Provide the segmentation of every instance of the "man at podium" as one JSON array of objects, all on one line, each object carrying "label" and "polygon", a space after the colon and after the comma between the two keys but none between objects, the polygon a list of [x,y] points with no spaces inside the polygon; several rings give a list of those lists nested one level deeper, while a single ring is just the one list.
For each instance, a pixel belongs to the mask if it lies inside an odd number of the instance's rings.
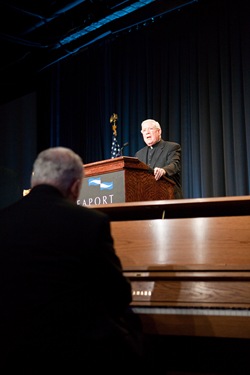
[{"label": "man at podium", "polygon": [[179,199],[183,198],[181,183],[181,146],[177,143],[163,140],[161,137],[162,132],[160,124],[156,121],[152,119],[145,119],[141,124],[141,132],[146,146],[136,152],[135,156],[141,161],[149,166],[153,171],[156,180],[158,180],[163,176],[167,177],[175,182],[175,189],[174,191],[175,199]]}]

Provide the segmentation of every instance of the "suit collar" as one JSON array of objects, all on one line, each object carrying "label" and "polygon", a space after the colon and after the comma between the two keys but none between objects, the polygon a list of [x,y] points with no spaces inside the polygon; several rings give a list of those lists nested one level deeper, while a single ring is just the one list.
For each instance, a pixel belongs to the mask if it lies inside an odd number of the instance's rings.
[{"label": "suit collar", "polygon": [[164,143],[163,140],[161,140],[152,147],[155,149],[153,158],[153,162],[151,166],[151,168],[154,168],[157,164],[157,162],[162,152],[164,147]]}]

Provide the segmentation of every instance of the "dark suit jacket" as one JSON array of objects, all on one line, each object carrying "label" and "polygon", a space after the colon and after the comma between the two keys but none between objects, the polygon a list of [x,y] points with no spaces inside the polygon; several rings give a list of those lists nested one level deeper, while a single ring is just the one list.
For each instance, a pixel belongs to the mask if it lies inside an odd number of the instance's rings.
[{"label": "dark suit jacket", "polygon": [[[153,169],[156,167],[163,168],[166,172],[166,177],[172,179],[175,183],[175,199],[183,198],[181,186],[181,147],[178,143],[161,140],[154,146],[155,150],[154,155],[152,161],[151,168]],[[136,152],[135,156],[141,161],[146,164],[148,164],[148,159],[147,161],[149,147],[146,146]]]},{"label": "dark suit jacket", "polygon": [[[1,352],[9,365],[19,361],[23,362],[26,373],[36,374],[39,366],[44,366],[48,375],[47,359],[54,363],[57,373],[77,373],[79,365],[82,374],[82,364],[86,370],[88,363],[93,362],[93,350],[97,351],[94,356],[95,360],[91,368],[97,363],[96,358],[105,361],[107,352],[111,357],[113,336],[117,336],[115,342],[117,349],[122,335],[119,326],[121,318],[131,302],[131,287],[129,282],[123,275],[120,261],[115,252],[108,217],[96,210],[72,204],[62,197],[58,190],[48,185],[42,185],[36,187],[26,196],[16,203],[0,211],[0,292],[1,306],[0,311],[1,343],[5,350]],[[25,367],[29,361],[33,364],[26,369]],[[22,365],[18,363],[18,371]]]}]

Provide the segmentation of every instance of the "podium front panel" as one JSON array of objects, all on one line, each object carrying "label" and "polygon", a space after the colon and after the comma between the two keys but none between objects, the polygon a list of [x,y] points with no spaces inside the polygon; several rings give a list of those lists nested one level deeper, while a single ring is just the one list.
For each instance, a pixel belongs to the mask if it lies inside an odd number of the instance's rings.
[{"label": "podium front panel", "polygon": [[124,170],[115,172],[102,174],[94,176],[89,177],[85,177],[83,183],[77,204],[82,206],[89,205],[96,205],[105,204],[118,203],[125,202],[125,181]]}]

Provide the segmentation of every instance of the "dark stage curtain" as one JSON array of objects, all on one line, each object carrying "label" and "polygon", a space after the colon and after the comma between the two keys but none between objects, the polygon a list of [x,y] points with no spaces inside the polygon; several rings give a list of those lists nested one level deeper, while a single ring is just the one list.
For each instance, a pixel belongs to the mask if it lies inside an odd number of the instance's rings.
[{"label": "dark stage curtain", "polygon": [[56,63],[42,73],[37,93],[38,130],[37,134],[38,150],[49,146],[64,145],[72,148],[81,155],[85,163],[111,158],[112,127],[109,120],[112,113],[118,113],[117,138],[121,146],[126,142],[130,144],[122,150],[124,155],[133,156],[138,149],[144,146],[139,124],[146,118],[153,118],[160,122],[163,132],[163,139],[178,142],[182,147],[182,181],[184,197],[189,198],[248,195],[250,191],[250,16],[248,2],[243,0],[237,2],[229,0],[201,0],[135,27],[81,49],[78,53]]}]

